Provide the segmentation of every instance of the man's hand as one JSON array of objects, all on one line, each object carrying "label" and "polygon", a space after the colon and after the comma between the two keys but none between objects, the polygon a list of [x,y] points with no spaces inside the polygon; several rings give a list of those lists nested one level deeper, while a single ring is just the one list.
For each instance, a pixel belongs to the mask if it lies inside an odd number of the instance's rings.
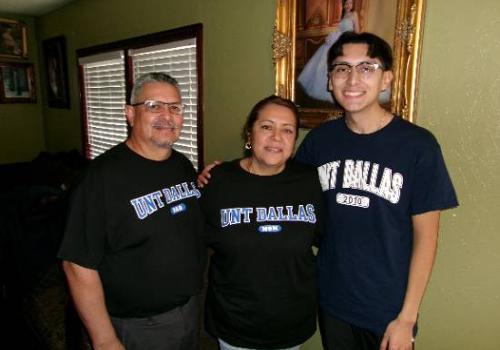
[{"label": "man's hand", "polygon": [[210,173],[211,169],[220,164],[221,164],[221,161],[216,160],[212,163],[207,165],[197,177],[197,181],[198,187],[203,188],[205,184],[206,185],[208,184],[210,177]]},{"label": "man's hand", "polygon": [[115,337],[116,338],[110,339],[110,340],[100,344],[95,344],[94,347],[95,350],[126,350],[124,346],[120,341],[119,339]]},{"label": "man's hand", "polygon": [[414,322],[406,321],[397,318],[391,322],[390,322],[385,332],[380,346],[380,350],[411,350],[414,342],[413,334]]}]

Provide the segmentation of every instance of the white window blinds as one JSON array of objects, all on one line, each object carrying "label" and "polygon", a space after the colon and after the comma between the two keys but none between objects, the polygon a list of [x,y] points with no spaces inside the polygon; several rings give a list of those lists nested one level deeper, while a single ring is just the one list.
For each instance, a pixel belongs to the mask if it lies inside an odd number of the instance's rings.
[{"label": "white window blinds", "polygon": [[92,159],[99,155],[120,142],[126,139],[127,135],[127,126],[124,111],[124,107],[126,98],[125,77],[125,68],[123,51],[117,51],[108,53],[84,57],[79,59],[79,62],[82,67],[85,100],[87,139],[87,156]]},{"label": "white window blinds", "polygon": [[191,161],[196,169],[198,169],[197,120],[198,120],[197,111],[197,99],[198,91],[196,43],[196,38],[181,40],[159,45],[151,46],[145,48],[129,50],[128,54],[132,59],[134,80],[139,76],[145,73],[154,72],[162,72],[170,75],[178,81],[180,86],[183,103],[187,106],[184,115],[184,121],[181,135],[178,141],[174,144],[174,148],[188,157]]}]

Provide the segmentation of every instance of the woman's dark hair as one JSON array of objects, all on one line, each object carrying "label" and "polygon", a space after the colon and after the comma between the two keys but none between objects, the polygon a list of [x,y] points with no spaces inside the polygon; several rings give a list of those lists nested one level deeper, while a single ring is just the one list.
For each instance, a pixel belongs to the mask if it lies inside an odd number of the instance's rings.
[{"label": "woman's dark hair", "polygon": [[298,137],[299,121],[299,115],[297,107],[291,100],[275,95],[271,95],[259,101],[254,105],[249,114],[244,125],[243,130],[242,136],[245,142],[247,141],[253,127],[258,117],[261,110],[268,105],[273,104],[285,107],[289,109],[293,114],[295,118],[296,124],[296,138]]},{"label": "woman's dark hair", "polygon": [[393,62],[392,51],[390,46],[385,40],[374,34],[366,32],[361,33],[349,32],[344,32],[332,46],[328,53],[328,67],[330,67],[331,63],[338,57],[343,55],[343,46],[347,44],[367,44],[368,48],[367,55],[372,58],[377,58],[381,61],[384,71],[392,70]]}]

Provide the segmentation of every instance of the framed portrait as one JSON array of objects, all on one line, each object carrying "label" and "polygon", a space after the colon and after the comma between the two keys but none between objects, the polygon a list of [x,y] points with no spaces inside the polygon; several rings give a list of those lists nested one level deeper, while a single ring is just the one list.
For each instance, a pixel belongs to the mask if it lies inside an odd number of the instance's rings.
[{"label": "framed portrait", "polygon": [[277,0],[275,28],[273,39],[273,58],[275,65],[275,90],[278,95],[291,99],[299,106],[301,127],[312,128],[327,120],[343,115],[343,110],[334,100],[328,88],[327,55],[329,49],[341,34],[347,31],[371,32],[385,39],[392,46],[394,58],[392,88],[380,94],[379,101],[387,109],[411,121],[414,117],[418,84],[418,74],[422,37],[425,0]]},{"label": "framed portrait", "polygon": [[8,63],[0,63],[0,103],[32,103],[36,102],[35,86],[34,81],[34,71],[33,64],[29,63],[24,63],[10,62]]},{"label": "framed portrait", "polygon": [[64,36],[54,37],[43,41],[43,55],[45,71],[47,99],[49,107],[60,108],[70,108],[68,81],[68,73],[66,54],[66,42]]},{"label": "framed portrait", "polygon": [[27,58],[27,26],[23,23],[18,21],[7,19],[0,18],[0,57],[11,58]]}]

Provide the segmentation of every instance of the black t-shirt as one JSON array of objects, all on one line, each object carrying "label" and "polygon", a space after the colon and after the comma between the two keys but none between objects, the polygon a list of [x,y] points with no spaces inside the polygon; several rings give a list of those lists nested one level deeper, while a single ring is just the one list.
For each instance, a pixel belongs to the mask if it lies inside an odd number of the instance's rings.
[{"label": "black t-shirt", "polygon": [[64,238],[59,253],[60,258],[98,271],[103,284],[108,312],[114,317],[145,317],[164,312],[186,302],[189,297],[199,292],[205,257],[202,241],[203,219],[197,199],[201,196],[194,183],[196,174],[189,160],[175,150],[166,161],[154,161],[146,159],[133,152],[124,144],[119,144],[93,161],[73,194]]},{"label": "black t-shirt", "polygon": [[207,241],[214,251],[211,262],[207,298],[206,321],[209,332],[234,346],[257,348],[281,348],[295,346],[305,341],[314,333],[316,325],[316,300],[315,257],[312,251],[312,245],[319,227],[318,214],[321,209],[322,195],[316,171],[311,167],[290,162],[282,173],[274,176],[259,176],[250,174],[240,168],[239,159],[216,167],[212,170],[210,184],[204,188],[201,204],[208,222]]}]

